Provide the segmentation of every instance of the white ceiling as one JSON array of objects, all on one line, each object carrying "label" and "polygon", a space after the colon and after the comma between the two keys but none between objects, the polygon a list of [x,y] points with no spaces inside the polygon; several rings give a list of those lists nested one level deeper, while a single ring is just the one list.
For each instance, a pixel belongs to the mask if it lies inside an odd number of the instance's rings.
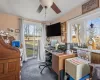
[{"label": "white ceiling", "polygon": [[[40,3],[39,0],[0,0],[0,12],[7,13],[19,16],[26,18],[37,20],[41,21],[45,21],[44,14],[45,13],[44,10],[40,13],[38,13],[36,12],[38,7],[39,7]],[[46,20],[49,21],[51,21],[55,19],[60,17],[75,7],[82,4],[88,0],[54,0],[54,1],[59,8],[60,8],[62,12],[60,14],[56,14],[51,8],[47,9],[47,16]]]}]

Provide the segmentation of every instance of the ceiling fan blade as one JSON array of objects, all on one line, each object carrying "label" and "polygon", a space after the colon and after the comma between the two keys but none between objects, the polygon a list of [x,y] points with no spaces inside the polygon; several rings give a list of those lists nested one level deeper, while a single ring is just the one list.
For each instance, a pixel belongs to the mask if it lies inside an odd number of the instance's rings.
[{"label": "ceiling fan blade", "polygon": [[53,5],[51,7],[58,15],[61,11],[53,1]]},{"label": "ceiling fan blade", "polygon": [[42,5],[39,5],[38,9],[37,10],[38,14],[39,13],[41,12],[43,8]]}]

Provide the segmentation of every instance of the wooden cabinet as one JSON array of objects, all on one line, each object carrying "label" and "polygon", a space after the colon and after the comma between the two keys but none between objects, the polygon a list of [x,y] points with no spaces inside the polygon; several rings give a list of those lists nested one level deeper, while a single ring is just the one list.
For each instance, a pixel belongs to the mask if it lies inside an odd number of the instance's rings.
[{"label": "wooden cabinet", "polygon": [[67,27],[66,22],[62,23],[61,24],[61,41],[65,43],[66,41],[67,43]]},{"label": "wooden cabinet", "polygon": [[20,77],[19,73],[20,69],[19,65],[20,66],[19,64],[21,63],[19,63],[20,61],[19,57],[18,59],[12,59],[4,60],[0,60],[0,80],[19,80],[19,75]]},{"label": "wooden cabinet", "polygon": [[0,80],[20,80],[20,53],[18,49],[17,48],[13,48],[11,45],[4,43],[4,42],[0,37]]},{"label": "wooden cabinet", "polygon": [[91,58],[91,63],[98,64],[100,64],[100,53],[92,53]]}]

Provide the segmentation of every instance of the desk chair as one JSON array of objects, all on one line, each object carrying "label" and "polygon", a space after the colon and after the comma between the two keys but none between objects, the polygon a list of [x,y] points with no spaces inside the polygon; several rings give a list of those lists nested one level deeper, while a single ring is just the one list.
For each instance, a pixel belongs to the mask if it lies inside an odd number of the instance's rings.
[{"label": "desk chair", "polygon": [[52,55],[53,54],[50,53],[46,54],[46,62],[45,60],[44,64],[40,65],[39,68],[43,67],[40,73],[42,74],[44,69],[47,68],[51,71],[52,59]]}]

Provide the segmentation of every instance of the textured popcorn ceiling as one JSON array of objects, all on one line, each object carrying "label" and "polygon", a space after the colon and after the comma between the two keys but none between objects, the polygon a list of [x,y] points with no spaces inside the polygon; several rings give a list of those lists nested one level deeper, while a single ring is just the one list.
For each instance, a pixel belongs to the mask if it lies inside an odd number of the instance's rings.
[{"label": "textured popcorn ceiling", "polygon": [[[44,9],[41,13],[38,13],[36,12],[38,7],[39,7],[40,3],[39,0],[0,0],[0,12],[8,13],[11,14],[21,16],[25,18],[34,19],[35,20],[44,21],[45,20],[44,15],[45,11],[44,13]],[[46,20],[49,21],[51,21],[55,19],[60,17],[69,11],[77,6],[82,4],[87,1],[89,0],[54,0],[54,1],[59,8],[60,8],[62,12],[60,14],[56,14],[51,8],[47,9],[47,16]]]}]

